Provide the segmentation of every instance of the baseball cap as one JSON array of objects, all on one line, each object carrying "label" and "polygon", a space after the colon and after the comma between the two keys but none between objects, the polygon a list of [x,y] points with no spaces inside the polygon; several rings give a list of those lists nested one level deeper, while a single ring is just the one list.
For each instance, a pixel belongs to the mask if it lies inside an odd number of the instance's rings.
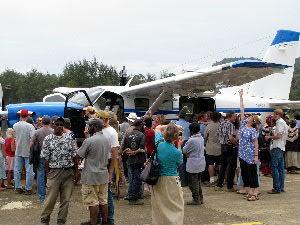
[{"label": "baseball cap", "polygon": [[108,112],[101,110],[102,111],[98,111],[96,114],[97,118],[101,118],[106,119],[110,118],[110,116]]},{"label": "baseball cap", "polygon": [[[27,109],[21,109],[20,111],[16,112],[22,116],[28,116],[30,113]],[[31,112],[31,113],[33,113]]]},{"label": "baseball cap", "polygon": [[92,107],[92,106],[88,106],[82,109],[85,111],[87,111],[92,112],[96,110]]},{"label": "baseball cap", "polygon": [[93,118],[89,119],[86,123],[87,124],[90,126],[97,126],[103,128],[104,124],[102,120],[98,118]]},{"label": "baseball cap", "polygon": [[51,119],[48,115],[44,115],[41,119],[42,123],[46,125],[50,124],[51,123]]}]

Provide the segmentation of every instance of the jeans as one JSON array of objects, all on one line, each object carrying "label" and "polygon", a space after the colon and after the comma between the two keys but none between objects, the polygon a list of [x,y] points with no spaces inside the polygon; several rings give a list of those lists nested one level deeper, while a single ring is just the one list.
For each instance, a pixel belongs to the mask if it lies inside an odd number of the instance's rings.
[{"label": "jeans", "polygon": [[131,200],[138,200],[139,196],[141,192],[142,184],[142,182],[139,177],[141,173],[142,169],[142,165],[138,164],[131,164],[133,165],[128,165],[128,176],[129,180],[128,191],[128,198]]},{"label": "jeans", "polygon": [[45,177],[45,160],[40,158],[37,170],[37,189],[38,199],[40,200],[44,200],[46,195]]},{"label": "jeans", "polygon": [[273,148],[275,149],[271,149],[270,154],[271,152],[271,167],[273,179],[273,189],[278,192],[283,192],[284,190],[285,175],[284,162],[284,151],[278,148]]},{"label": "jeans", "polygon": [[14,177],[15,181],[15,188],[18,189],[22,189],[21,180],[21,173],[24,166],[25,166],[26,170],[26,190],[32,190],[33,174],[33,170],[32,165],[29,164],[29,157],[16,156],[15,159]]},{"label": "jeans", "polygon": [[[187,159],[185,154],[183,154],[183,163],[179,166],[178,170],[181,183],[182,186],[187,186],[188,184],[188,175],[186,171],[186,167]],[[185,145],[187,141],[188,140],[185,140],[182,145],[181,148],[182,150]]]},{"label": "jeans", "polygon": [[222,153],[221,156],[221,166],[217,184],[218,187],[223,187],[225,176],[226,170],[227,172],[227,187],[228,189],[232,189],[233,188],[235,173],[237,165],[237,160],[238,150],[230,145],[223,145],[222,143],[221,148]]},{"label": "jeans", "polygon": [[6,179],[6,172],[5,167],[4,158],[0,149],[0,179]]},{"label": "jeans", "polygon": [[108,186],[108,221],[113,221],[114,213],[114,203],[113,198],[112,187],[112,183],[109,183]]}]

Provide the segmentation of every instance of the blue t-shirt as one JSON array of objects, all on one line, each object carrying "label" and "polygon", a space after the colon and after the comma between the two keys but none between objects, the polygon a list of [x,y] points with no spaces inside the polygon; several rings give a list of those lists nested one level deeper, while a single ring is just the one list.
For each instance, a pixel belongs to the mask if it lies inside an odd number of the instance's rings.
[{"label": "blue t-shirt", "polygon": [[255,128],[247,128],[246,125],[247,124],[246,120],[243,120],[241,126],[239,130],[239,134],[240,138],[239,143],[239,157],[249,164],[254,164],[255,154],[255,150],[254,139],[257,138],[258,138],[258,133]]},{"label": "blue t-shirt", "polygon": [[184,140],[188,140],[191,135],[190,132],[189,127],[190,123],[183,119],[178,119],[180,120],[176,122],[176,125],[182,126],[184,129],[183,133],[184,139]]},{"label": "blue t-shirt", "polygon": [[[158,143],[157,153],[158,151],[157,156],[160,163],[161,168],[160,171],[160,176],[178,176],[178,167],[183,161],[183,156],[181,151],[177,149],[173,143],[163,142]],[[159,140],[163,140],[160,132],[156,132],[156,141]]]}]

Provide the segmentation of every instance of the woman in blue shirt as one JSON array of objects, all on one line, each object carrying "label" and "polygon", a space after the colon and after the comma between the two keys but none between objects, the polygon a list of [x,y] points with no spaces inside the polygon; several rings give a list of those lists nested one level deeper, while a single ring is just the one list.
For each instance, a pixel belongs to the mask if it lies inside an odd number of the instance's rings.
[{"label": "woman in blue shirt", "polygon": [[259,191],[258,188],[259,186],[257,170],[258,156],[258,133],[254,127],[255,123],[254,117],[251,115],[245,119],[244,114],[243,91],[242,89],[240,92],[240,98],[241,118],[242,122],[239,131],[240,140],[239,143],[239,152],[241,172],[242,177],[245,189],[248,193],[246,200],[253,201],[258,200],[258,195]]},{"label": "woman in blue shirt", "polygon": [[184,216],[184,205],[183,194],[180,181],[178,175],[178,169],[179,165],[183,162],[182,152],[175,147],[174,142],[178,137],[179,131],[178,127],[175,124],[171,123],[167,126],[158,126],[156,129],[156,138],[155,142],[159,143],[157,149],[157,157],[160,163],[161,168],[160,171],[160,176],[156,185],[152,186],[151,194],[152,216],[152,223],[155,225],[182,225]]}]

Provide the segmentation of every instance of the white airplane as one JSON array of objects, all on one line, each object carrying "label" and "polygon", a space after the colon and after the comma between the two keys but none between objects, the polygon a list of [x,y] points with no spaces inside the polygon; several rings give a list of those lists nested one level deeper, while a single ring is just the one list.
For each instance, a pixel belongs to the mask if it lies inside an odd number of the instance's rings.
[{"label": "white airplane", "polygon": [[105,103],[102,109],[115,111],[119,114],[127,114],[131,112],[135,112],[139,115],[143,115],[147,112],[165,114],[167,119],[175,119],[180,109],[184,106],[188,107],[189,113],[196,114],[202,111],[211,111],[226,112],[231,109],[239,113],[239,99],[238,90],[244,88],[245,112],[261,114],[264,117],[276,108],[283,108],[285,109],[296,108],[300,109],[300,101],[288,101],[299,39],[299,33],[294,31],[284,30],[279,30],[264,57],[263,61],[253,60],[241,60],[234,62],[198,70],[134,86],[129,86],[132,79],[124,86],[99,86],[91,88],[75,88],[61,87],[54,89],[55,94],[45,96],[44,102],[55,101],[65,101],[65,95],[77,90],[85,90],[91,99],[89,103],[81,92],[70,98],[70,102],[79,104],[84,106],[90,104],[91,101],[95,107],[101,96]]}]

